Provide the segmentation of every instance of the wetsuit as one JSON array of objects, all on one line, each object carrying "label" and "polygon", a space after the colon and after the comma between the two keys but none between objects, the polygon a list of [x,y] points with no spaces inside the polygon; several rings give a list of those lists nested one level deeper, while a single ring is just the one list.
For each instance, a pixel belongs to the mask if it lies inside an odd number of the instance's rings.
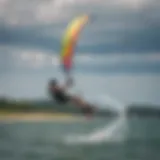
[{"label": "wetsuit", "polygon": [[65,93],[64,92],[60,90],[54,91],[50,90],[50,93],[53,99],[54,99],[59,103],[66,103],[70,101],[70,96]]},{"label": "wetsuit", "polygon": [[[67,102],[71,101],[71,97],[64,92],[60,90],[53,91],[50,89],[49,91],[53,99],[56,100],[57,103],[64,104],[69,103]],[[93,110],[92,106],[88,105],[84,107],[81,107],[81,112],[84,114],[93,114],[94,110]]]}]

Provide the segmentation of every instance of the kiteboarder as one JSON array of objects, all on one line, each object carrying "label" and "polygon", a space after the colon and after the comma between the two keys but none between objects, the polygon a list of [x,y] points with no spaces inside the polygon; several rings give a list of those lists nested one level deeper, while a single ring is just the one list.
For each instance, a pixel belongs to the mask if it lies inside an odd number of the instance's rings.
[{"label": "kiteboarder", "polygon": [[[72,62],[75,52],[76,43],[78,39],[80,33],[83,28],[88,21],[88,17],[87,15],[83,15],[83,16],[76,17],[76,18],[72,20],[72,21],[68,26],[63,37],[62,42],[61,50],[60,55],[60,62],[64,72],[65,73],[63,74],[68,76],[66,77],[71,77],[67,75],[72,75],[71,74],[71,70],[73,69],[73,62]],[[69,87],[70,87],[74,84],[71,82],[73,82],[71,78],[67,78],[66,84],[63,86],[60,85],[56,79],[52,79],[49,83],[49,91],[52,97],[58,102],[62,104],[66,104],[66,103],[70,102],[81,108],[82,112],[85,114],[90,115],[93,113],[94,107],[90,104],[85,101],[80,97],[75,95],[71,95],[67,93]]]},{"label": "kiteboarder", "polygon": [[86,116],[91,116],[94,112],[95,107],[92,105],[88,103],[80,97],[76,95],[72,95],[67,93],[69,88],[73,85],[73,83],[72,79],[69,78],[63,86],[59,84],[60,83],[56,80],[58,79],[51,79],[49,82],[48,88],[49,92],[49,93],[53,99],[57,102],[61,104],[66,104],[71,103],[76,106],[80,108],[83,114],[88,115]]}]

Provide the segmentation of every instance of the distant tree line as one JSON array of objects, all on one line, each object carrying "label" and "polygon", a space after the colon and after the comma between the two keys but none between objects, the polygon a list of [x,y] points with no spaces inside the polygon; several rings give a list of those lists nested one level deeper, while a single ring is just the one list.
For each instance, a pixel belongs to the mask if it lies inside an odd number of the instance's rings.
[{"label": "distant tree line", "polygon": [[[77,107],[76,107],[69,105],[63,105],[54,103],[51,101],[28,101],[20,101],[10,100],[6,98],[2,97],[0,99],[0,111],[19,112],[54,112],[73,113],[77,113],[77,114],[81,113],[81,110]],[[126,112],[127,117],[160,117],[160,106],[138,105],[131,105],[127,107]],[[119,115],[119,113],[114,110],[112,110],[106,107],[106,109],[101,110],[99,109],[96,113],[96,115],[107,117],[114,117]]]}]

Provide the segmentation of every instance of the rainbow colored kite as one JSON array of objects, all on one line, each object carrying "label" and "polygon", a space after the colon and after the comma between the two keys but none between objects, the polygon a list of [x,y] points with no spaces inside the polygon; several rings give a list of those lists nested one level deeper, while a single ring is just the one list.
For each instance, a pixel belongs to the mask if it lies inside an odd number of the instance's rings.
[{"label": "rainbow colored kite", "polygon": [[69,73],[72,67],[72,61],[74,53],[74,51],[78,37],[80,33],[80,32],[88,21],[88,17],[87,15],[83,15],[83,16],[78,17],[73,20],[68,26],[62,41],[62,48],[60,57],[61,61],[61,63],[65,72],[68,73]]}]

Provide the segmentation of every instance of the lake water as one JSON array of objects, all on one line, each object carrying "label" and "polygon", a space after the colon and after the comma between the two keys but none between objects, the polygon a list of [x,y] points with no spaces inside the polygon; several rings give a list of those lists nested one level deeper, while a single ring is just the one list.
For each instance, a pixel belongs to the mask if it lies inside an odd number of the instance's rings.
[{"label": "lake water", "polygon": [[[111,135],[101,143],[94,143],[71,144],[65,142],[65,137],[69,135],[76,134],[82,134],[91,133],[110,124],[111,120],[107,119],[101,119],[95,118],[94,120],[72,121],[52,121],[26,122],[19,121],[11,123],[1,122],[0,125],[0,160],[160,160],[160,119],[153,118],[137,119],[129,119],[117,130],[115,135]],[[122,132],[123,128],[128,128]],[[116,139],[118,135],[120,138]]]}]

